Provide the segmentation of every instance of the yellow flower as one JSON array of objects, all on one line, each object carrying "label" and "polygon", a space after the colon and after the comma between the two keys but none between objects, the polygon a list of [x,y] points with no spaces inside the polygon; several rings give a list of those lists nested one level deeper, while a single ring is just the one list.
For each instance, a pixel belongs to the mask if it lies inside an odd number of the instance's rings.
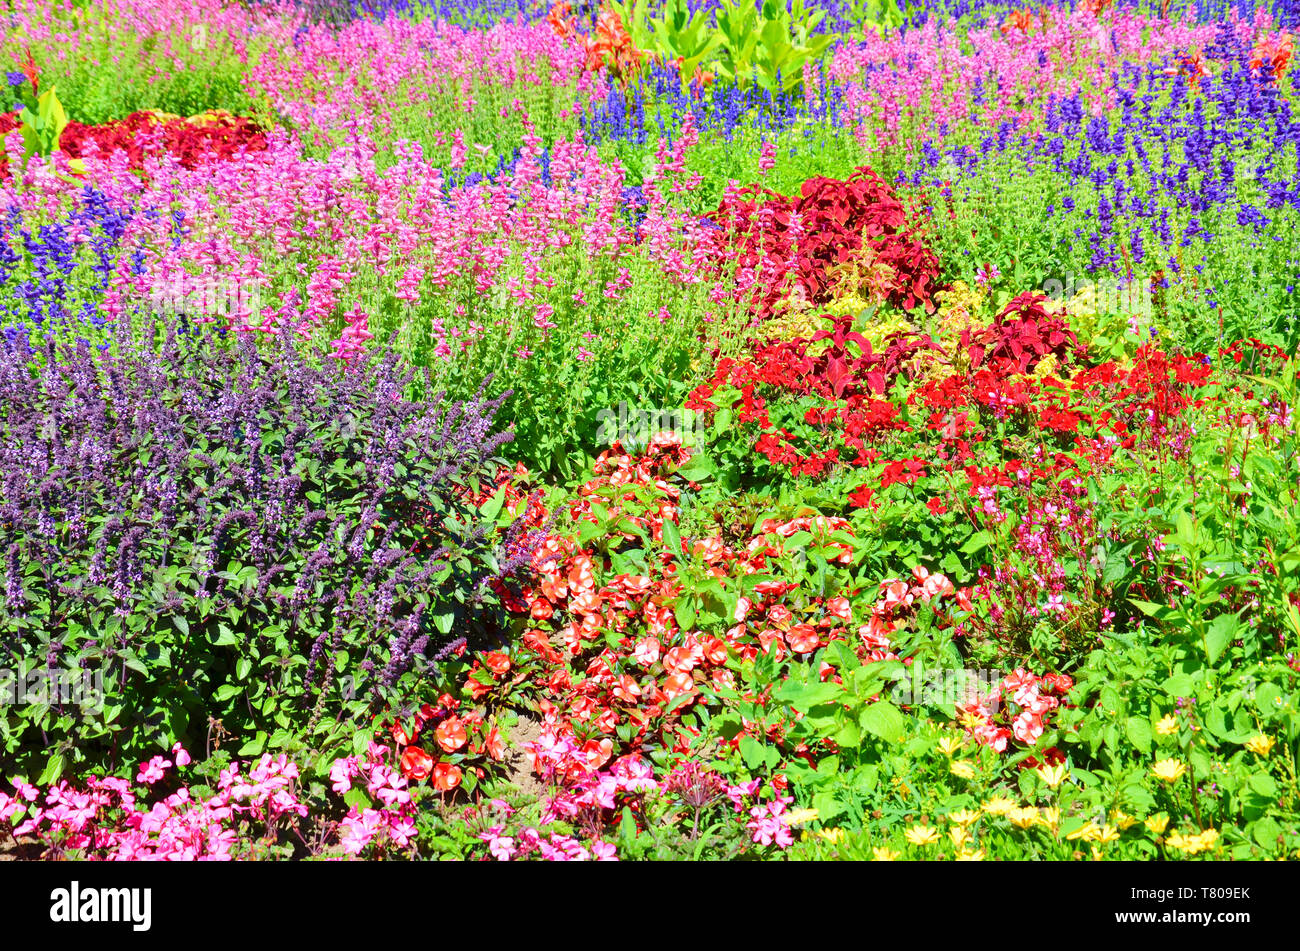
[{"label": "yellow flower", "polygon": [[1212,828],[1202,831],[1197,838],[1200,850],[1207,850],[1213,847],[1219,836],[1218,831]]},{"label": "yellow flower", "polygon": [[959,736],[945,736],[939,740],[938,747],[944,754],[950,757],[962,746],[962,738]]},{"label": "yellow flower", "polygon": [[963,827],[971,825],[979,818],[980,812],[976,810],[962,809],[948,814],[947,819],[952,822]]},{"label": "yellow flower", "polygon": [[1211,848],[1220,836],[1216,829],[1206,829],[1194,835],[1185,835],[1180,832],[1173,833],[1165,840],[1168,846],[1193,856]]},{"label": "yellow flower", "polygon": [[1041,810],[1040,822],[1045,826],[1055,831],[1059,825],[1060,817],[1060,809],[1056,807],[1043,807]]},{"label": "yellow flower", "polygon": [[956,861],[983,861],[985,858],[985,850],[981,848],[971,851],[962,851],[956,857]]},{"label": "yellow flower", "polygon": [[1173,735],[1178,729],[1178,721],[1172,714],[1167,714],[1158,721],[1155,727],[1155,731],[1158,735],[1165,736]]},{"label": "yellow flower", "polygon": [[834,844],[841,842],[845,838],[845,833],[843,829],[838,827],[833,829],[826,829],[818,830],[813,834],[828,842]]},{"label": "yellow flower", "polygon": [[1163,834],[1169,823],[1169,816],[1163,812],[1146,818],[1144,824],[1151,833],[1158,836]]},{"label": "yellow flower", "polygon": [[957,848],[961,849],[971,837],[969,832],[966,828],[959,826],[954,826],[948,830],[949,837]]},{"label": "yellow flower", "polygon": [[970,712],[964,712],[959,719],[960,724],[968,730],[975,730],[984,725],[984,720],[979,716]]},{"label": "yellow flower", "polygon": [[1187,768],[1178,760],[1170,758],[1155,763],[1152,768],[1152,772],[1155,777],[1167,783],[1174,783],[1183,776]]},{"label": "yellow flower", "polygon": [[878,861],[892,861],[898,858],[901,853],[888,847],[875,847],[873,850],[873,860]]},{"label": "yellow flower", "polygon": [[1022,808],[1018,807],[1011,809],[1007,815],[1013,825],[1023,829],[1027,829],[1035,825],[1038,820],[1038,810],[1032,806]]},{"label": "yellow flower", "polygon": [[951,763],[950,770],[951,773],[963,779],[970,780],[974,778],[976,774],[976,770],[970,763],[963,761]]},{"label": "yellow flower", "polygon": [[905,838],[909,843],[919,846],[926,846],[935,844],[939,839],[939,833],[937,829],[924,825],[916,825],[905,831]]},{"label": "yellow flower", "polygon": [[1098,827],[1095,822],[1089,821],[1084,825],[1067,834],[1066,839],[1073,841],[1082,839],[1086,841],[1090,841],[1095,840],[1101,831]]},{"label": "yellow flower", "polygon": [[1054,766],[1040,766],[1036,771],[1039,776],[1049,787],[1054,789],[1060,785],[1064,780],[1068,772],[1068,768],[1063,762]]},{"label": "yellow flower", "polygon": [[1096,838],[1097,843],[1104,845],[1117,840],[1120,838],[1120,832],[1115,827],[1108,825],[1103,825]]},{"label": "yellow flower", "polygon": [[1015,807],[1015,801],[1005,796],[998,796],[992,797],[983,804],[983,810],[990,815],[995,816],[1004,816],[1011,812]]},{"label": "yellow flower", "polygon": [[1125,813],[1119,809],[1115,809],[1111,811],[1110,817],[1120,831],[1125,831],[1138,821],[1136,818]]},{"label": "yellow flower", "polygon": [[1268,757],[1275,743],[1274,739],[1261,734],[1253,737],[1245,744],[1246,749],[1254,753],[1262,758]]},{"label": "yellow flower", "polygon": [[799,808],[786,813],[786,818],[789,825],[801,825],[818,819],[818,810],[810,808]]},{"label": "yellow flower", "polygon": [[1103,854],[1096,844],[1091,846],[1091,856],[1093,861],[1103,861]]}]

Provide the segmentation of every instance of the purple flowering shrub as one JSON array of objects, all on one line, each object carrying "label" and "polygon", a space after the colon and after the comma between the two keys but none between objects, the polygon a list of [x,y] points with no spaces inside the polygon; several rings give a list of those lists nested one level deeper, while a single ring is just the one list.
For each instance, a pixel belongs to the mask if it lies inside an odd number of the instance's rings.
[{"label": "purple flowering shrub", "polygon": [[[473,503],[510,434],[492,431],[501,398],[409,400],[413,375],[391,350],[371,352],[345,369],[290,334],[260,343],[172,326],[152,335],[121,323],[106,343],[19,336],[0,341],[0,535],[0,670],[19,671],[13,691],[30,670],[65,671],[62,693],[50,680],[48,702],[9,704],[0,718],[0,763],[40,768],[22,757],[43,756],[47,782],[72,761],[111,765],[173,743],[229,735],[244,743],[240,756],[304,744],[327,751],[333,735],[351,740],[348,720],[399,694],[407,698],[461,645],[499,642],[508,634],[498,596],[511,572],[527,560],[531,535],[516,521]],[[68,671],[103,689],[68,694]]]}]

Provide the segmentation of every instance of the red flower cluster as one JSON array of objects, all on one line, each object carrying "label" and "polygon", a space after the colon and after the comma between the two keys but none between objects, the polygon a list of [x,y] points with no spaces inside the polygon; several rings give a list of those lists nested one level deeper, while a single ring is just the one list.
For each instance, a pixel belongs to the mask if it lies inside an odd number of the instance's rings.
[{"label": "red flower cluster", "polygon": [[[599,769],[622,753],[637,753],[647,741],[684,754],[695,733],[679,717],[687,707],[706,700],[708,690],[735,687],[735,664],[765,652],[779,657],[813,652],[833,638],[849,639],[853,613],[847,597],[799,597],[799,585],[773,577],[769,565],[784,555],[791,538],[799,548],[818,548],[831,563],[850,564],[853,554],[846,520],[812,515],[785,521],[769,520],[758,526],[746,545],[729,546],[719,538],[681,539],[675,529],[682,478],[673,473],[691,454],[670,436],[656,437],[644,455],[632,457],[617,447],[601,455],[594,476],[568,505],[577,529],[549,537],[534,559],[537,580],[525,588],[518,606],[528,617],[528,629],[506,655],[481,655],[465,685],[475,700],[502,694],[520,683],[537,690],[547,735],[571,739],[588,769]],[[725,617],[707,622],[682,605],[695,602],[703,590]],[[605,526],[607,530],[588,534],[585,524]]]},{"label": "red flower cluster", "polygon": [[446,792],[461,786],[465,768],[472,769],[478,779],[484,775],[483,767],[465,762],[487,757],[495,761],[504,760],[505,743],[497,727],[485,721],[483,714],[476,710],[461,712],[459,700],[445,693],[439,699],[437,708],[425,703],[409,720],[393,719],[382,724],[394,741],[403,775],[411,783],[429,779],[433,789]]}]

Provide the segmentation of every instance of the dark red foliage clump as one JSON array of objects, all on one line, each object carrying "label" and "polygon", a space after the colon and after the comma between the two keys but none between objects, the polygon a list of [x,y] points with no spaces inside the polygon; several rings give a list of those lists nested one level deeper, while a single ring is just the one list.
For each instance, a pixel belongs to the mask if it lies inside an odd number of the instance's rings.
[{"label": "dark red foliage clump", "polygon": [[[244,117],[221,115],[207,117],[201,122],[183,119],[174,119],[162,122],[148,112],[135,112],[123,119],[97,126],[89,126],[71,121],[60,138],[61,149],[72,157],[84,157],[94,142],[101,156],[107,156],[119,148],[127,153],[132,167],[142,167],[145,156],[165,151],[176,157],[184,168],[194,168],[207,156],[226,161],[243,151],[263,151],[267,146],[265,132],[252,120]],[[141,134],[152,130],[154,137]]]},{"label": "dark red foliage clump", "polygon": [[1076,357],[1083,359],[1086,355],[1079,346],[1076,336],[1063,317],[1050,314],[1043,307],[1046,296],[1026,291],[1010,301],[992,324],[986,327],[962,332],[961,344],[968,352],[972,369],[1007,361],[1012,372],[1029,373],[1048,355],[1054,355],[1062,366]]},{"label": "dark red foliage clump", "polygon": [[889,302],[908,309],[918,306],[933,308],[933,294],[938,288],[939,261],[919,238],[905,209],[889,185],[868,168],[860,168],[845,181],[819,177],[804,182],[798,197],[790,198],[753,184],[728,195],[711,218],[721,227],[727,258],[756,276],[751,303],[757,315],[769,316],[785,294],[784,275],[791,264],[803,299],[813,307],[828,304],[834,297],[836,274],[841,266],[851,264],[864,248],[871,248],[876,260],[888,266],[893,275],[889,288]]},{"label": "dark red foliage clump", "polygon": [[[142,111],[102,125],[90,126],[74,121],[69,122],[60,137],[60,150],[73,159],[86,157],[97,147],[99,156],[106,157],[119,149],[126,152],[131,168],[141,168],[146,157],[166,152],[177,158],[183,167],[191,169],[207,159],[227,160],[243,152],[265,151],[267,144],[266,134],[253,119],[218,113],[210,113],[199,120],[178,118],[161,121],[150,112]],[[0,136],[17,128],[20,124],[16,111],[0,114]],[[0,155],[0,181],[8,178],[7,166]]]}]

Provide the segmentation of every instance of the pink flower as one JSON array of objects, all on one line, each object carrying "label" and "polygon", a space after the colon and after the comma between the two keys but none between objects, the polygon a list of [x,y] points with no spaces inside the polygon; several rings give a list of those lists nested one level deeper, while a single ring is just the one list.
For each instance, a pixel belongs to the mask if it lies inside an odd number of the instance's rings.
[{"label": "pink flower", "polygon": [[188,765],[193,761],[190,755],[184,748],[179,741],[173,745],[171,750],[175,760],[176,767],[183,767]]},{"label": "pink flower", "polygon": [[164,778],[166,768],[170,767],[172,763],[160,756],[154,756],[146,763],[141,764],[139,772],[135,782],[147,785],[153,785]]},{"label": "pink flower", "polygon": [[514,837],[502,835],[503,828],[499,826],[494,826],[479,834],[480,839],[487,842],[490,854],[499,861],[509,861],[517,851]]}]

